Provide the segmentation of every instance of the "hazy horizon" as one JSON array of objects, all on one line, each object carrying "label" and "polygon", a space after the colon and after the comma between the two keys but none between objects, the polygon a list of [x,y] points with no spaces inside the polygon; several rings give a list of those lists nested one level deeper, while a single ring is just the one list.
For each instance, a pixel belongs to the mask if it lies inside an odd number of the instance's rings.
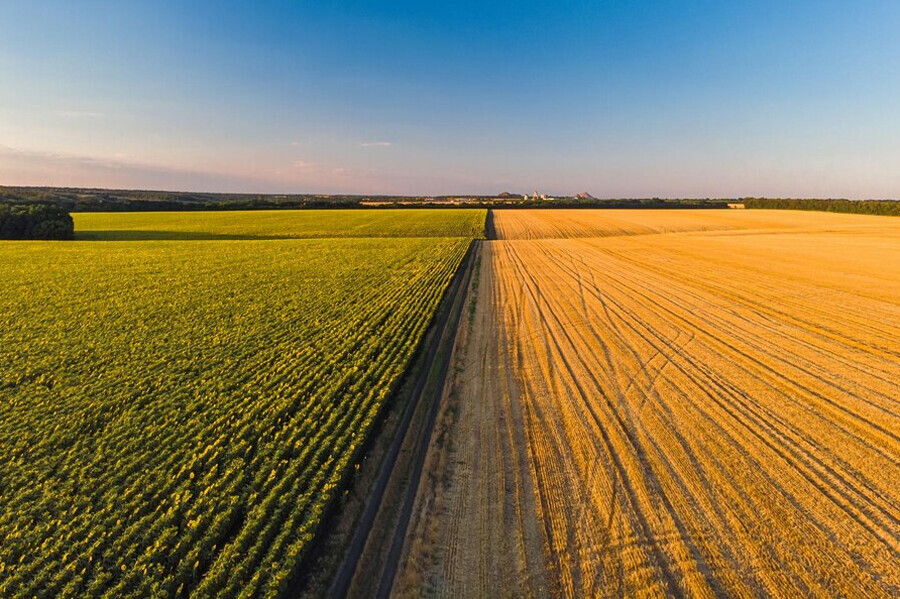
[{"label": "hazy horizon", "polygon": [[895,34],[900,5],[892,2],[738,2],[556,3],[465,2],[436,7],[410,3],[326,3],[298,6],[288,1],[197,3],[84,1],[76,4],[54,0],[0,5],[0,185],[226,192],[433,195],[543,192],[564,195],[586,191],[597,197],[824,197],[857,199],[900,198],[900,41]]}]

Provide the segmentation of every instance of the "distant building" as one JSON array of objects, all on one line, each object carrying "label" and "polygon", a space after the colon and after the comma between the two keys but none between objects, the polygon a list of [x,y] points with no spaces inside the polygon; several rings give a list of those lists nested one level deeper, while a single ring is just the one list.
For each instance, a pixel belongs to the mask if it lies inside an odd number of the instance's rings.
[{"label": "distant building", "polygon": [[527,195],[523,196],[523,200],[541,201],[554,200],[555,198],[546,194],[541,194],[536,190],[534,190],[532,195],[530,198]]}]

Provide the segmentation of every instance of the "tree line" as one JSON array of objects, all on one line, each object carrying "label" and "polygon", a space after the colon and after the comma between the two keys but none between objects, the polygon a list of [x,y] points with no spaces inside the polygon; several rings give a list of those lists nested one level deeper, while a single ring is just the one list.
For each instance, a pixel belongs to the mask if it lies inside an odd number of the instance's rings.
[{"label": "tree line", "polygon": [[11,204],[48,204],[70,212],[196,211],[349,208],[478,208],[726,208],[728,200],[639,198],[597,199],[590,197],[558,197],[546,200],[529,198],[524,200],[517,194],[450,196],[344,195],[312,194],[248,194],[64,188],[40,187],[0,187],[0,202]]},{"label": "tree line", "polygon": [[0,203],[0,239],[11,240],[22,240],[26,239],[43,240],[68,240],[74,238],[74,223],[70,214],[63,209],[53,206],[41,204],[34,204],[12,205]]},{"label": "tree line", "polygon": [[843,199],[784,199],[762,198],[746,198],[741,201],[747,209],[772,209],[820,211],[877,215],[887,215],[900,216],[900,201],[894,200],[860,200],[856,201]]},{"label": "tree line", "polygon": [[[78,212],[252,210],[328,208],[515,208],[604,208],[627,209],[726,209],[729,203],[743,203],[746,208],[806,210],[883,215],[900,215],[900,200],[873,200],[762,198],[715,199],[705,198],[621,198],[559,197],[545,200],[520,197],[516,194],[461,196],[399,196],[300,194],[220,194],[216,193],[57,188],[0,187],[0,205],[15,206],[27,207],[37,205],[45,207],[34,209],[40,211],[52,206],[61,213]],[[64,216],[57,217],[49,215],[38,220],[65,220]],[[13,225],[13,229],[19,231],[22,225]],[[53,228],[46,224],[41,230]],[[10,238],[8,233],[0,233],[6,238]]]}]

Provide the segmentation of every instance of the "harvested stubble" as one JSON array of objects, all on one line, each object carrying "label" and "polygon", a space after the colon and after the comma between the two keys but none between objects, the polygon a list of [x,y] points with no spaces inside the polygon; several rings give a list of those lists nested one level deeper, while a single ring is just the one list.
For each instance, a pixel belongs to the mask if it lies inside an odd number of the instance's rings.
[{"label": "harvested stubble", "polygon": [[497,212],[494,220],[502,238],[533,239],[536,233],[559,237],[574,226],[582,238],[486,242],[473,328],[456,351],[458,376],[449,381],[444,401],[452,446],[431,447],[429,459],[449,466],[444,479],[422,490],[396,592],[412,592],[406,581],[424,582],[436,594],[471,596],[505,592],[511,595],[896,596],[900,590],[900,223],[892,218],[810,213],[554,211]]}]

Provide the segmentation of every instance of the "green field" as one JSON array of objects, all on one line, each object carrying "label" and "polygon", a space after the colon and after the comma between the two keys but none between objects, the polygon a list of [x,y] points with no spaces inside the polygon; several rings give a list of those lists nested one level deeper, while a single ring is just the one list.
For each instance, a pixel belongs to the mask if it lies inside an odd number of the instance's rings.
[{"label": "green field", "polygon": [[77,240],[168,240],[316,238],[377,237],[478,237],[482,235],[485,217],[485,210],[371,209],[353,210],[290,210],[256,211],[100,213],[74,213]]},{"label": "green field", "polygon": [[92,226],[98,237],[136,230],[219,236],[275,237],[294,235],[336,235],[342,231],[445,233],[446,237],[65,242],[0,242],[0,471],[0,596],[280,596],[310,543],[324,511],[421,338],[445,288],[484,219],[484,212],[440,211],[422,213],[360,211],[356,212],[310,213],[273,213],[77,215],[76,230]]}]

